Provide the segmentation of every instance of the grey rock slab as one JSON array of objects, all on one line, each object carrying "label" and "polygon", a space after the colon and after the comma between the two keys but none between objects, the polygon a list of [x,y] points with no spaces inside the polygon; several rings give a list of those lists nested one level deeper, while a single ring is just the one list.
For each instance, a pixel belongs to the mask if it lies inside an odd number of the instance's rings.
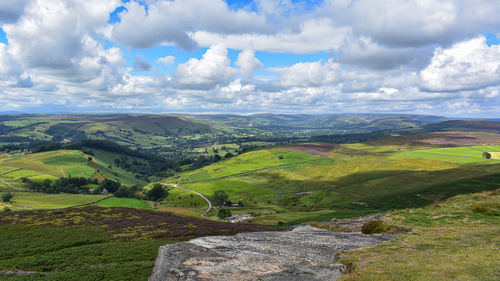
[{"label": "grey rock slab", "polygon": [[367,235],[357,232],[351,233],[335,232],[304,225],[289,231],[276,231],[243,233],[232,236],[214,236],[197,238],[189,241],[161,246],[150,280],[155,281],[186,280],[186,281],[209,280],[228,281],[235,280],[265,280],[274,281],[285,280],[289,281],[300,280],[338,280],[341,276],[340,269],[342,265],[331,263],[339,251],[369,247],[379,244],[395,236],[380,234]]}]

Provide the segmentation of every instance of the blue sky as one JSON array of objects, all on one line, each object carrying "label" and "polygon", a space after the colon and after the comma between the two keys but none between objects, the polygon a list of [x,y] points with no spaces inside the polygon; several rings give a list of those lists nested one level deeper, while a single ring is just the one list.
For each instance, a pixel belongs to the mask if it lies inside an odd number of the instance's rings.
[{"label": "blue sky", "polygon": [[500,20],[495,13],[500,7],[495,1],[454,0],[429,1],[377,0],[301,0],[226,0],[146,0],[142,1],[56,0],[23,0],[0,5],[0,111],[13,111],[45,113],[65,112],[172,112],[249,113],[253,112],[314,113],[369,112],[432,114],[461,117],[500,117]]}]

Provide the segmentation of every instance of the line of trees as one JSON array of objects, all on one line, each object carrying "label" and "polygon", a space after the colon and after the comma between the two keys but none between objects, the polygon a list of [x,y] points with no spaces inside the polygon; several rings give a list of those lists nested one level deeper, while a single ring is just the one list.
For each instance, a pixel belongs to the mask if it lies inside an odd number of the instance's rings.
[{"label": "line of trees", "polygon": [[33,181],[28,178],[22,178],[23,183],[25,183],[30,190],[35,192],[39,192],[51,194],[63,193],[82,194],[89,194],[92,189],[94,194],[100,194],[105,191],[109,193],[115,193],[121,186],[120,182],[115,181],[108,179],[103,180],[101,183],[98,183],[97,179],[88,179],[81,177],[63,177],[54,181],[48,180],[48,179],[42,182]]}]

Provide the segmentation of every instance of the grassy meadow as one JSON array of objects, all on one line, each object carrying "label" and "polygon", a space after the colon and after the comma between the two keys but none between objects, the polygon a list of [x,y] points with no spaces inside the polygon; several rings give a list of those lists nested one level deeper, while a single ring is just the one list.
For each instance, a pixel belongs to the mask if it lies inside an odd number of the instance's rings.
[{"label": "grassy meadow", "polygon": [[499,276],[500,257],[497,252],[500,241],[498,234],[498,230],[500,226],[500,196],[498,192],[485,192],[456,196],[442,203],[434,204],[418,209],[409,209],[391,212],[384,219],[386,224],[412,230],[408,233],[403,234],[392,240],[372,248],[343,252],[338,261],[348,265],[348,270],[342,280],[348,281],[409,280],[498,280]]},{"label": "grassy meadow", "polygon": [[14,196],[11,203],[0,202],[0,211],[3,207],[7,207],[13,210],[23,210],[46,209],[54,209],[65,208],[78,205],[87,204],[106,198],[104,195],[93,195],[71,194],[59,193],[61,194],[49,194],[29,192],[10,192]]},{"label": "grassy meadow", "polygon": [[[288,225],[316,220],[351,217],[409,207],[421,207],[463,193],[491,190],[500,184],[500,161],[493,159],[483,159],[483,151],[493,153],[500,148],[494,145],[484,146],[438,147],[428,144],[402,143],[394,144],[389,141],[385,145],[382,141],[377,144],[371,143],[360,143],[339,145],[327,150],[311,150],[309,143],[302,146],[282,147],[253,151],[194,171],[182,173],[177,176],[166,180],[197,191],[209,197],[217,190],[223,190],[228,194],[232,202],[242,201],[244,206],[231,208],[233,213],[251,213],[254,217],[250,222],[274,225],[279,223]],[[215,217],[217,209],[208,214]]]}]

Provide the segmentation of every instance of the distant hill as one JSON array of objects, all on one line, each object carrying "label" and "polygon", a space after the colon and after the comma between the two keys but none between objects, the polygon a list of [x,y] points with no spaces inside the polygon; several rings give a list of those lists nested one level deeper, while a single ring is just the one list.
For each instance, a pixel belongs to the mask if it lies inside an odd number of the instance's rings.
[{"label": "distant hill", "polygon": [[0,143],[42,142],[76,142],[86,139],[106,139],[131,147],[151,148],[156,146],[168,144],[168,139],[189,136],[217,134],[221,134],[224,128],[207,120],[195,120],[186,116],[118,114],[114,115],[8,115],[0,116]]},{"label": "distant hill", "polygon": [[134,114],[82,115],[59,114],[55,115],[34,115],[20,114],[18,115],[0,115],[0,145],[6,144],[19,143],[41,144],[46,143],[75,143],[85,139],[106,139],[133,148],[149,149],[159,151],[177,151],[185,149],[202,148],[218,143],[229,143],[255,141],[262,141],[265,137],[271,142],[280,139],[303,138],[317,135],[367,133],[382,130],[395,130],[420,127],[432,123],[444,121],[445,117],[418,115],[380,114],[260,114],[246,116],[236,115],[168,115]]},{"label": "distant hill", "polygon": [[483,132],[500,133],[500,121],[476,120],[449,120],[443,122],[424,125],[423,129],[428,132],[459,131],[464,132],[468,132],[472,131],[477,132]]},{"label": "distant hill", "polygon": [[200,119],[204,119],[225,124],[230,126],[241,127],[251,127],[263,130],[294,131],[315,130],[317,134],[327,133],[360,133],[391,129],[398,129],[418,127],[431,123],[441,122],[447,120],[445,117],[436,116],[420,115],[390,114],[367,114],[363,113],[361,114],[258,114],[246,116],[234,115],[193,115],[194,118]]}]

